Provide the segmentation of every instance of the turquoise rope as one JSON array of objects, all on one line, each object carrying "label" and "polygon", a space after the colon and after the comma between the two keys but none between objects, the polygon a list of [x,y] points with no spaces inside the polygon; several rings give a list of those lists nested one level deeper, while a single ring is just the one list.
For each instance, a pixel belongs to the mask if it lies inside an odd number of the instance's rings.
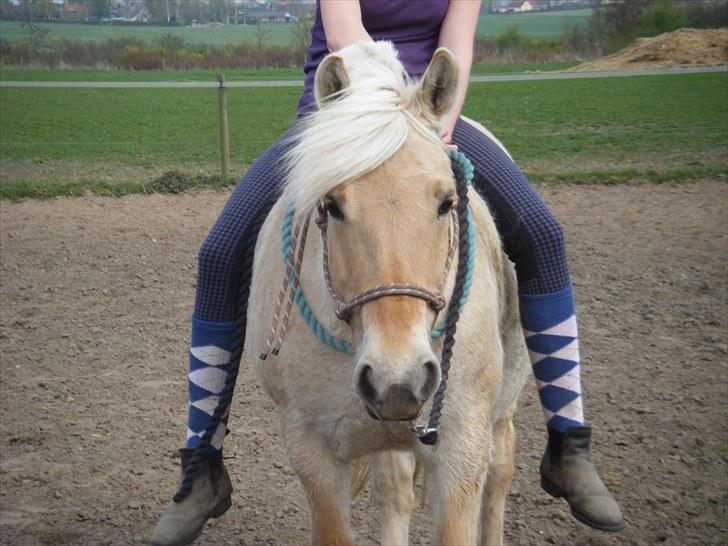
[{"label": "turquoise rope", "polygon": [[[354,348],[351,343],[336,337],[329,333],[318,320],[309,306],[301,287],[296,289],[295,302],[301,314],[311,331],[325,344],[344,353],[353,354]],[[466,276],[463,294],[459,302],[461,312],[467,301],[472,287],[474,271],[476,247],[476,235],[471,211],[469,209],[467,218],[468,224],[468,260]],[[292,203],[288,203],[282,225],[282,252],[284,265],[286,264],[291,245],[294,214]],[[474,173],[474,169],[471,162],[462,152],[454,151],[449,151],[448,155],[452,161],[457,162],[462,168],[467,186],[471,186]],[[443,321],[433,329],[432,338],[437,339],[444,334],[445,325]],[[289,282],[293,282],[293,271],[289,280]]]},{"label": "turquoise rope", "polygon": [[[342,352],[350,354],[354,354],[354,349],[353,345],[344,340],[338,338],[329,333],[326,329],[318,320],[308,304],[304,294],[300,285],[296,289],[294,301],[308,326],[322,342]],[[291,246],[292,230],[294,214],[292,203],[288,203],[282,227],[282,246],[284,267],[287,261]],[[292,272],[288,282],[293,283],[294,276],[294,272]]]}]

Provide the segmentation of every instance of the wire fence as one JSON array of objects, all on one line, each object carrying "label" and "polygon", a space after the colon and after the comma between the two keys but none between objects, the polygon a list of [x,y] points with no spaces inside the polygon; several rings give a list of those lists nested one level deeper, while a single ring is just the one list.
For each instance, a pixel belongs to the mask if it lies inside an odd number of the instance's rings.
[{"label": "wire fence", "polygon": [[[642,76],[724,72],[728,71],[728,66],[711,67],[669,68],[612,71],[604,72],[600,71],[588,72],[536,72],[520,74],[483,75],[471,76],[469,82],[474,83],[481,83],[511,81],[560,80]],[[134,82],[82,81],[0,81],[0,87],[19,88],[130,88],[218,88],[218,81],[138,81]],[[226,82],[224,87],[231,88],[303,87],[303,80],[239,80]]]}]

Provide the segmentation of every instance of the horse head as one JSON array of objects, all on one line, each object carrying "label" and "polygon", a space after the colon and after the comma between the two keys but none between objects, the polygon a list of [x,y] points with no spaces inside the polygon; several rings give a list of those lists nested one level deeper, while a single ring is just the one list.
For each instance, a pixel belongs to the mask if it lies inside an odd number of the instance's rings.
[{"label": "horse head", "polygon": [[[289,159],[292,167],[289,187],[299,212],[319,207],[320,221],[326,224],[327,267],[331,288],[342,302],[349,302],[377,287],[418,286],[426,293],[439,294],[445,289],[447,264],[452,256],[453,221],[451,211],[456,203],[455,185],[448,155],[437,134],[440,117],[453,105],[457,82],[457,69],[453,55],[443,48],[437,51],[422,79],[416,83],[409,81],[391,43],[360,43],[328,56],[316,71],[315,92],[319,110],[307,120]],[[414,420],[441,381],[439,360],[433,347],[431,333],[444,302],[436,306],[437,297],[417,297],[394,290],[353,305],[344,316],[352,332],[356,352],[353,378],[355,388],[371,417],[384,420]]]}]

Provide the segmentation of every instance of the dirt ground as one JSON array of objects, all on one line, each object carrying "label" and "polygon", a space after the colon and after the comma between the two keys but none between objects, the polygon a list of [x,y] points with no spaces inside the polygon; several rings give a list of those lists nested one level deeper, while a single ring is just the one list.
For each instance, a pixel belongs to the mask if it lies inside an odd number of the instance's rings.
[{"label": "dirt ground", "polygon": [[[179,470],[172,452],[182,445],[186,427],[186,348],[194,285],[196,251],[229,193],[209,191],[173,196],[95,197],[1,203],[0,379],[0,543],[11,545],[144,545],[158,515],[175,488]],[[727,332],[728,186],[724,181],[703,181],[678,185],[546,185],[539,189],[566,227],[581,323],[584,384],[588,417],[595,429],[595,458],[605,480],[621,503],[628,524],[623,534],[609,535],[590,530],[571,519],[566,503],[549,498],[540,488],[537,469],[545,438],[533,380],[526,386],[517,418],[518,446],[516,475],[508,499],[506,534],[509,545],[727,544],[728,538],[728,336]],[[199,544],[302,544],[308,541],[307,503],[277,441],[274,410],[246,368],[241,374],[226,448],[235,488],[232,510],[208,526]],[[355,501],[354,520],[362,545],[377,541],[376,519],[365,493]],[[429,520],[421,508],[413,519],[411,538],[415,544],[428,543]]]},{"label": "dirt ground", "polygon": [[639,38],[625,48],[611,55],[573,67],[572,71],[606,71],[630,69],[707,66],[728,65],[728,29],[693,29],[685,28],[649,38]]}]

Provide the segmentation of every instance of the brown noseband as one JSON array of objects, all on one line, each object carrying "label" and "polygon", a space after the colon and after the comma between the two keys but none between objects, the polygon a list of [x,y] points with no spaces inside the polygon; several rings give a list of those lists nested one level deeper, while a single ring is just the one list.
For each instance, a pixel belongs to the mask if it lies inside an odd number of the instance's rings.
[{"label": "brown noseband", "polygon": [[327,237],[328,215],[325,205],[320,204],[318,208],[318,216],[315,222],[321,231],[323,244],[323,268],[326,285],[330,295],[336,304],[336,316],[341,320],[349,322],[354,309],[370,301],[384,297],[393,296],[410,296],[425,300],[434,311],[438,312],[444,308],[446,301],[443,292],[457,247],[458,235],[458,223],[455,209],[450,209],[450,239],[444,274],[440,285],[437,291],[433,291],[421,286],[411,283],[393,283],[377,285],[355,296],[348,303],[341,299],[333,286],[331,278]]}]

